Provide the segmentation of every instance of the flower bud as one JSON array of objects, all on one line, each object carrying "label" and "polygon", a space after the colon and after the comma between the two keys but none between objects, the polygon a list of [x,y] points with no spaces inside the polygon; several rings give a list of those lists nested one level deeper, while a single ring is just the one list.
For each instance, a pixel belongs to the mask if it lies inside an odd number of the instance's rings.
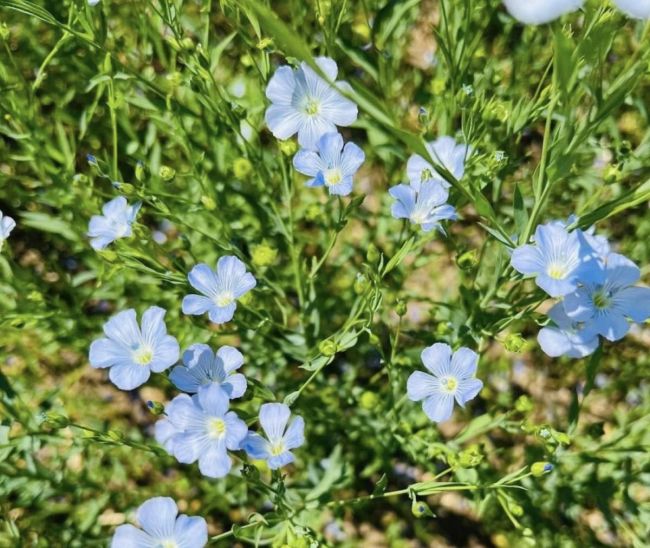
[{"label": "flower bud", "polygon": [[145,172],[145,168],[143,163],[139,160],[136,164],[135,171],[135,175],[136,179],[140,182],[143,180]]},{"label": "flower bud", "polygon": [[281,152],[287,156],[291,156],[296,152],[298,147],[295,141],[291,140],[286,140],[282,141],[278,141],[278,145]]},{"label": "flower bud", "polygon": [[168,166],[162,165],[159,170],[159,175],[162,180],[166,182],[170,181],[174,178],[176,173],[174,169]]},{"label": "flower bud", "polygon": [[252,260],[252,264],[259,267],[263,267],[268,266],[274,263],[277,257],[278,251],[274,248],[265,243],[259,244],[252,247],[251,254]]},{"label": "flower bud", "polygon": [[369,282],[367,278],[362,274],[358,272],[354,285],[354,290],[356,294],[362,294],[369,286]]},{"label": "flower bud", "polygon": [[509,505],[509,509],[513,516],[518,517],[519,517],[523,516],[524,512],[524,510],[522,506],[515,502],[511,501],[510,501]]},{"label": "flower bud", "polygon": [[327,357],[330,357],[335,355],[337,351],[337,346],[334,341],[330,339],[325,340],[320,342],[318,346],[318,349],[320,353]]},{"label": "flower bud", "polygon": [[401,317],[405,315],[407,311],[407,306],[405,302],[399,299],[396,305],[395,310],[396,314]]},{"label": "flower bud", "polygon": [[206,209],[212,211],[216,209],[216,204],[215,200],[211,197],[207,196],[202,196],[201,198],[201,202]]},{"label": "flower bud", "polygon": [[256,47],[261,50],[265,50],[270,48],[273,44],[273,40],[272,39],[267,37],[262,39],[257,43]]},{"label": "flower bud", "polygon": [[70,420],[63,414],[51,411],[47,411],[49,412],[45,412],[41,415],[42,420],[41,424],[56,429],[65,428],[70,424]]},{"label": "flower bud", "polygon": [[253,168],[252,164],[247,158],[243,157],[238,157],[233,163],[233,172],[236,178],[241,180],[245,178],[252,172]]},{"label": "flower bud", "polygon": [[539,461],[534,463],[531,467],[531,471],[532,475],[536,477],[540,477],[552,471],[554,467],[551,463],[543,461]]},{"label": "flower bud", "polygon": [[413,500],[411,508],[412,513],[416,518],[420,518],[424,516],[433,516],[433,513],[427,504],[423,501]]},{"label": "flower bud", "polygon": [[379,251],[375,245],[371,243],[368,247],[367,250],[366,254],[366,258],[369,263],[374,263],[379,259],[380,255]]},{"label": "flower bud", "polygon": [[164,405],[159,402],[157,402],[149,400],[146,405],[152,414],[158,416],[162,415],[164,412]]},{"label": "flower bud", "polygon": [[379,401],[378,397],[375,392],[369,391],[364,391],[361,396],[359,400],[360,405],[363,409],[370,410],[374,409],[377,405]]},{"label": "flower bud", "polygon": [[478,252],[475,248],[465,252],[458,256],[456,260],[457,264],[462,270],[466,271],[470,271],[476,268],[479,263],[479,259]]},{"label": "flower bud", "polygon": [[505,340],[504,345],[505,349],[510,352],[518,353],[522,351],[525,345],[526,341],[519,333],[512,333],[507,336]]}]

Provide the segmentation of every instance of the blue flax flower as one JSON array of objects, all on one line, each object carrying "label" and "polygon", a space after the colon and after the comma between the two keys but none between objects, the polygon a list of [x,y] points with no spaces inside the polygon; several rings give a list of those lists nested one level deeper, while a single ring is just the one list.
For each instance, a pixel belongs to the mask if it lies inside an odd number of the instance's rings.
[{"label": "blue flax flower", "polygon": [[16,224],[14,219],[8,216],[4,215],[2,211],[0,211],[0,250],[4,242],[9,236],[13,229],[15,228]]},{"label": "blue flax flower", "polygon": [[252,459],[266,460],[270,469],[278,469],[294,461],[294,456],[290,450],[300,447],[304,442],[304,420],[298,415],[287,428],[287,424],[291,414],[288,406],[281,403],[268,403],[261,406],[259,416],[260,423],[266,435],[266,439],[257,433],[249,432],[241,446]]},{"label": "blue flax flower", "polygon": [[431,374],[419,371],[412,373],[407,382],[407,393],[410,400],[415,401],[423,401],[423,410],[430,419],[435,422],[442,422],[447,420],[451,417],[455,400],[462,407],[479,393],[483,386],[483,382],[475,378],[478,360],[478,354],[467,348],[461,348],[454,353],[449,345],[442,343],[437,343],[424,349],[421,355],[422,362]]},{"label": "blue flax flower", "polygon": [[256,286],[256,281],[252,274],[246,271],[244,263],[234,256],[225,256],[218,259],[215,272],[206,264],[196,265],[190,272],[188,276],[189,283],[203,295],[186,295],[182,302],[182,310],[184,314],[193,315],[200,315],[208,312],[209,319],[217,325],[231,320],[236,309],[236,300]]},{"label": "blue flax flower", "polygon": [[438,180],[429,180],[420,183],[412,181],[408,184],[400,184],[390,188],[389,193],[397,200],[392,206],[391,212],[394,218],[401,219],[407,219],[412,223],[420,225],[425,232],[441,228],[440,222],[444,220],[452,220],[457,218],[455,208],[447,203],[448,195],[448,189]]},{"label": "blue flax flower", "polygon": [[294,156],[293,165],[297,171],[310,177],[306,184],[310,187],[326,186],[330,194],[345,196],[352,192],[353,177],[365,159],[363,151],[355,144],[350,142],[344,145],[342,136],[337,133],[327,133],[320,138],[317,145],[317,152],[303,149]]},{"label": "blue flax flower", "polygon": [[242,366],[244,360],[243,356],[236,348],[229,346],[222,346],[215,354],[209,346],[204,344],[194,344],[183,353],[183,365],[176,366],[170,373],[170,379],[178,389],[188,393],[196,393],[200,390],[212,385],[219,386],[227,395],[230,399],[239,398],[245,393],[247,386],[246,378],[240,373],[234,372]]},{"label": "blue flax flower", "polygon": [[185,394],[177,395],[165,408],[167,418],[157,421],[155,431],[156,439],[181,463],[189,464],[198,461],[199,471],[206,476],[216,478],[224,477],[230,471],[232,462],[227,450],[235,451],[240,449],[240,445],[246,436],[248,430],[245,422],[239,419],[235,412],[228,411],[229,397],[220,386],[212,384],[192,396]]},{"label": "blue flax flower", "polygon": [[538,286],[548,293],[552,297],[560,297],[568,294],[576,290],[580,282],[597,279],[601,274],[601,269],[598,264],[598,253],[589,244],[582,231],[569,232],[561,223],[554,222],[538,226],[534,236],[534,245],[523,245],[514,250],[511,257],[511,264],[515,270],[525,275],[534,275]]},{"label": "blue flax flower", "polygon": [[117,528],[111,542],[111,548],[202,548],[207,544],[208,540],[207,524],[204,518],[195,516],[191,517],[184,514],[178,515],[178,507],[174,500],[168,497],[155,497],[146,501],[138,508],[136,516],[141,529],[129,524],[122,525]]},{"label": "blue flax flower", "polygon": [[550,357],[566,356],[572,358],[581,358],[592,354],[597,348],[599,344],[598,336],[585,332],[584,325],[569,318],[564,310],[563,303],[556,303],[549,311],[548,315],[555,324],[541,329],[537,338],[541,348]]},{"label": "blue flax flower", "polygon": [[[445,168],[453,175],[455,179],[459,180],[464,176],[466,158],[471,150],[469,146],[456,143],[454,139],[447,136],[443,136],[427,144],[426,148],[433,160],[440,165]],[[407,173],[409,181],[416,183],[433,180],[441,182],[445,187],[449,187],[449,183],[436,171],[435,167],[421,156],[414,153],[409,159],[407,163]]]},{"label": "blue flax flower", "polygon": [[573,292],[565,296],[563,303],[566,314],[575,322],[584,322],[585,333],[600,335],[611,341],[615,341],[624,337],[630,329],[629,319],[635,322],[643,322],[650,317],[650,288],[633,286],[640,280],[640,270],[632,261],[620,254],[610,253],[605,260],[604,271],[604,279],[594,282],[586,281]]},{"label": "blue flax flower", "polygon": [[523,23],[535,25],[547,23],[559,17],[564,14],[577,10],[582,6],[585,0],[503,0],[508,12],[516,19]]},{"label": "blue flax flower", "polygon": [[279,67],[267,85],[266,96],[272,103],[267,109],[265,115],[266,124],[277,139],[287,139],[297,133],[299,144],[306,149],[315,150],[320,137],[326,133],[335,132],[337,126],[348,126],[356,121],[358,113],[356,105],[341,94],[339,90],[347,91],[351,88],[346,82],[336,81],[338,69],[335,61],[325,57],[319,57],[314,60],[323,72],[337,87],[331,85],[317,74],[305,61],[295,70],[288,66]]},{"label": "blue flax flower", "polygon": [[90,221],[89,226],[88,235],[91,239],[91,246],[97,250],[103,250],[111,243],[119,238],[130,237],[132,234],[132,225],[141,206],[140,202],[129,206],[126,199],[121,196],[110,201],[103,206],[102,211],[103,215],[99,216],[93,216]]},{"label": "blue flax flower", "polygon": [[145,383],[149,378],[152,371],[158,373],[165,370],[178,361],[179,353],[179,345],[175,338],[167,334],[164,318],[166,311],[160,307],[154,306],[146,310],[142,317],[141,328],[137,323],[135,310],[131,309],[119,313],[106,322],[103,328],[106,337],[94,341],[91,345],[89,355],[90,365],[95,368],[110,368],[109,379],[121,390],[131,390]]}]

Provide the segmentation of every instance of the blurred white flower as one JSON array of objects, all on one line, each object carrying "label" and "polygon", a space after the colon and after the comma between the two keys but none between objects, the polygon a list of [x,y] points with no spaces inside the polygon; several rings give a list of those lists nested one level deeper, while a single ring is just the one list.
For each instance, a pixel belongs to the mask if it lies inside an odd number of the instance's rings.
[{"label": "blurred white flower", "polygon": [[[557,18],[566,13],[579,9],[585,0],[503,0],[505,6],[511,15],[522,23],[535,25],[549,22]],[[626,0],[629,4],[637,2],[640,0]]]},{"label": "blurred white flower", "polygon": [[650,18],[650,0],[614,0],[614,3],[625,13],[631,17],[642,19],[646,19]]}]

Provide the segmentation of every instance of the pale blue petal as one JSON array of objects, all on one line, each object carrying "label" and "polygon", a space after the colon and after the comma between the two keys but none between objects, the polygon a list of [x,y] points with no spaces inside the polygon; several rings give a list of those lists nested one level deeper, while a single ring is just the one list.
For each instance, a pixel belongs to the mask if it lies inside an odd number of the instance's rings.
[{"label": "pale blue petal", "polygon": [[483,387],[483,383],[480,379],[473,378],[460,380],[456,391],[455,398],[459,405],[464,406],[469,401],[476,397]]},{"label": "pale blue petal", "polygon": [[221,445],[212,448],[207,452],[203,454],[199,457],[198,465],[200,472],[205,476],[213,478],[220,478],[226,476],[229,472],[233,463],[226,450],[225,445]]},{"label": "pale blue petal", "polygon": [[353,178],[350,176],[344,178],[339,184],[333,185],[328,186],[329,193],[332,195],[348,196],[352,192],[353,188]]},{"label": "pale blue petal", "polygon": [[[292,106],[288,105],[272,104],[267,109],[265,113],[265,120],[269,129],[276,138],[281,140],[285,140],[296,134],[302,126],[303,118],[299,112]],[[308,147],[313,149],[315,147]]]},{"label": "pale blue petal", "polygon": [[91,239],[90,243],[92,248],[98,251],[104,250],[111,243],[116,239],[114,235],[102,235],[104,236],[99,236]]},{"label": "pale blue petal", "polygon": [[156,441],[166,449],[171,454],[173,454],[173,446],[171,442],[173,436],[179,432],[169,419],[161,419],[156,422],[154,430]]},{"label": "pale blue petal", "polygon": [[628,332],[630,328],[630,324],[622,313],[614,310],[610,310],[602,312],[591,320],[585,327],[585,332],[590,333],[595,332],[601,335],[608,340],[613,342],[622,339]]},{"label": "pale blue petal", "polygon": [[166,406],[165,411],[168,418],[176,429],[183,431],[190,428],[199,426],[205,422],[205,418],[200,408],[194,401],[198,402],[198,398],[194,400],[186,394],[179,394]]},{"label": "pale blue petal", "polygon": [[319,155],[315,151],[300,149],[295,155],[293,159],[293,167],[299,172],[310,177],[314,177],[322,170],[327,169],[327,166],[322,161]]},{"label": "pale blue petal", "polygon": [[420,401],[429,397],[438,392],[440,385],[439,379],[429,374],[419,371],[414,371],[409,377],[407,381],[407,392],[408,398],[412,401]]},{"label": "pale blue petal", "polygon": [[539,332],[537,338],[539,344],[544,353],[551,357],[558,357],[567,354],[572,348],[566,333],[560,329],[553,327],[544,327]]},{"label": "pale blue petal", "polygon": [[216,324],[220,324],[225,323],[229,321],[233,318],[236,307],[236,303],[232,303],[225,307],[219,307],[213,304],[209,311],[209,314],[208,314],[210,321]]},{"label": "pale blue petal", "polygon": [[332,121],[321,116],[304,118],[298,131],[298,141],[301,146],[306,149],[313,150],[317,148],[320,137],[326,133],[336,131],[336,127]]},{"label": "pale blue petal", "polygon": [[294,72],[292,68],[288,66],[282,66],[277,69],[271,79],[270,79],[266,89],[266,96],[271,102],[280,104],[289,105],[295,88],[295,83]]},{"label": "pale blue petal", "polygon": [[244,357],[241,352],[232,346],[225,345],[217,350],[216,354],[223,362],[225,372],[229,373],[238,369],[244,364]]},{"label": "pale blue petal", "polygon": [[176,517],[178,513],[178,509],[174,500],[169,497],[154,497],[143,503],[139,508],[136,516],[138,522],[144,531],[155,538],[169,538],[173,536]]},{"label": "pale blue petal", "polygon": [[273,470],[278,469],[291,463],[295,461],[294,455],[289,451],[285,451],[279,455],[273,456],[267,459],[267,464],[269,468]]},{"label": "pale blue petal", "polygon": [[644,287],[628,287],[617,292],[614,296],[612,305],[636,322],[643,322],[650,318],[650,288]]},{"label": "pale blue petal", "polygon": [[182,305],[182,312],[187,315],[201,315],[208,311],[214,307],[214,302],[210,299],[206,297],[198,295],[188,295],[183,298]]},{"label": "pale blue petal", "polygon": [[209,297],[214,297],[219,293],[221,289],[216,273],[206,264],[199,264],[192,268],[192,269],[188,275],[188,280],[192,287],[193,287],[201,293]]},{"label": "pale blue petal", "polygon": [[265,460],[271,457],[269,442],[260,435],[253,432],[249,432],[241,444],[241,449],[245,450],[249,457],[249,458],[257,460]]},{"label": "pale blue petal", "polygon": [[110,380],[121,390],[132,390],[144,384],[150,378],[150,369],[146,366],[135,364],[119,364],[110,368],[109,373]]},{"label": "pale blue petal", "polygon": [[[319,56],[314,59],[319,68],[320,68],[329,80],[335,81],[338,73],[337,63],[333,59],[323,56]],[[308,67],[311,71],[311,68],[304,62],[300,64],[303,68]]]},{"label": "pale blue petal", "polygon": [[237,281],[246,273],[246,266],[241,260],[234,256],[221,256],[217,262],[216,269],[219,282],[219,288],[222,289],[226,287],[232,288]]},{"label": "pale blue petal", "polygon": [[640,278],[641,272],[637,265],[626,257],[615,253],[610,253],[606,260],[606,268],[607,282],[611,287],[620,288],[626,287],[635,284]]},{"label": "pale blue petal", "polygon": [[544,272],[537,276],[536,280],[536,284],[546,292],[550,297],[560,297],[565,296],[576,290],[577,286],[577,281],[573,278],[568,278],[560,279],[552,278]]},{"label": "pale blue petal", "polygon": [[166,327],[164,321],[166,311],[160,307],[152,306],[147,309],[142,316],[141,327],[142,336],[144,341],[152,346],[166,335]]},{"label": "pale blue petal", "polygon": [[463,347],[454,352],[451,362],[451,374],[459,380],[471,377],[475,374],[478,362],[478,354],[467,348]]},{"label": "pale blue petal", "polygon": [[525,275],[532,275],[543,271],[545,266],[541,255],[536,247],[529,245],[524,245],[517,248],[512,252],[511,263],[512,267],[519,272]]},{"label": "pale blue petal", "polygon": [[291,422],[284,435],[284,444],[287,449],[294,449],[304,445],[304,419],[298,415]]},{"label": "pale blue petal", "polygon": [[341,159],[341,170],[344,175],[354,175],[359,169],[365,160],[365,155],[362,149],[355,144],[356,143],[349,142],[344,147]]},{"label": "pale blue petal", "polygon": [[444,393],[439,393],[426,399],[423,404],[423,410],[430,420],[437,422],[442,422],[447,420],[451,417],[453,412],[454,398],[452,395]]},{"label": "pale blue petal", "polygon": [[118,526],[117,528],[111,542],[111,548],[154,548],[158,543],[143,531],[129,524],[127,524]]},{"label": "pale blue petal", "polygon": [[178,517],[175,523],[174,532],[174,537],[179,548],[202,548],[208,543],[208,532],[206,520],[202,517],[194,516],[191,517],[183,514]]},{"label": "pale blue petal", "polygon": [[247,387],[247,382],[245,376],[241,374],[237,373],[228,376],[222,384],[222,387],[226,392],[231,400],[243,396],[246,391]]},{"label": "pale blue petal", "polygon": [[124,344],[130,347],[139,346],[141,338],[140,328],[137,323],[135,310],[129,309],[119,313],[113,317],[104,324],[104,332],[106,336],[113,340]]},{"label": "pale blue petal", "polygon": [[335,131],[323,135],[319,138],[318,145],[318,150],[324,164],[328,167],[332,167],[340,165],[341,153],[344,144],[342,135]]},{"label": "pale blue petal", "polygon": [[256,280],[251,273],[246,272],[235,282],[234,287],[233,293],[236,299],[240,297],[249,291],[256,287]]},{"label": "pale blue petal", "polygon": [[173,450],[174,457],[182,464],[190,464],[195,462],[210,449],[207,436],[200,436],[194,433],[189,433],[179,432],[172,436],[171,440],[168,442]]},{"label": "pale blue petal", "polygon": [[196,393],[201,384],[197,378],[189,372],[187,368],[183,366],[176,366],[171,372],[169,376],[170,380],[179,390],[190,393]]},{"label": "pale blue petal", "polygon": [[148,366],[153,372],[160,373],[168,368],[178,362],[180,351],[179,345],[176,339],[169,335],[165,335],[162,339],[157,342],[154,348],[153,358],[152,359]]},{"label": "pale blue petal", "polygon": [[389,194],[397,200],[397,203],[393,204],[392,211],[393,218],[409,218],[415,206],[416,194],[415,190],[409,185],[400,184],[389,188]]},{"label": "pale blue petal", "polygon": [[272,442],[281,439],[290,416],[290,410],[287,405],[280,403],[268,403],[262,405],[260,409],[259,418],[261,424],[268,438]]},{"label": "pale blue petal", "polygon": [[573,322],[583,322],[588,320],[593,317],[596,311],[590,292],[585,288],[579,288],[579,289],[565,296],[562,302],[565,313]]},{"label": "pale blue petal", "polygon": [[224,420],[226,424],[226,437],[225,442],[227,448],[234,451],[239,450],[243,441],[246,437],[248,430],[245,422],[238,418],[235,412],[230,412],[226,413]]},{"label": "pale blue petal", "polygon": [[201,406],[205,413],[211,416],[218,417],[223,417],[228,410],[229,404],[229,400],[227,395],[218,384],[211,384],[203,387],[198,393],[198,399]]},{"label": "pale blue petal", "polygon": [[92,342],[90,347],[89,356],[90,365],[95,368],[104,368],[112,366],[119,363],[132,363],[131,353],[125,346],[107,338],[102,338]]},{"label": "pale blue petal", "polygon": [[442,377],[451,374],[451,367],[452,349],[448,344],[442,343],[435,343],[435,344],[424,349],[421,354],[421,359],[426,368],[437,377]]},{"label": "pale blue petal", "polygon": [[117,217],[125,213],[126,209],[128,205],[127,200],[122,195],[108,202],[102,207],[102,213],[107,217]]}]

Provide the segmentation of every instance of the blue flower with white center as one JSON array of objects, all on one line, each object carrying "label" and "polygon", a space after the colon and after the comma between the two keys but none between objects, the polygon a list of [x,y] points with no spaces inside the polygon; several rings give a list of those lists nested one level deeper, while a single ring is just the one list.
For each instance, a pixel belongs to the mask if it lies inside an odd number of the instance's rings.
[{"label": "blue flower with white center", "polygon": [[179,345],[175,338],[167,334],[164,318],[166,311],[160,307],[154,306],[147,309],[142,316],[141,328],[137,323],[135,310],[131,309],[119,313],[110,319],[103,327],[106,337],[94,341],[90,347],[89,357],[90,365],[95,368],[110,368],[109,379],[121,390],[132,390],[146,382],[152,372],[161,373],[179,360]]},{"label": "blue flower with white center", "polygon": [[598,348],[599,342],[598,336],[585,332],[584,325],[574,321],[567,316],[562,303],[555,304],[549,311],[548,315],[555,325],[542,328],[538,334],[537,339],[543,351],[550,357],[566,356],[572,358],[582,358],[592,354]]},{"label": "blue flower with white center", "polygon": [[605,260],[604,271],[604,280],[593,282],[586,282],[573,292],[565,296],[563,301],[564,309],[568,317],[575,322],[584,322],[584,330],[586,334],[600,335],[611,341],[615,341],[624,337],[630,329],[629,319],[635,322],[643,322],[650,318],[650,288],[633,286],[640,278],[640,270],[632,261],[620,254],[610,253]]},{"label": "blue flower with white center", "polygon": [[413,182],[409,184],[400,184],[390,188],[389,192],[396,200],[391,209],[392,217],[399,219],[408,219],[411,223],[420,225],[426,233],[434,229],[442,229],[440,223],[445,220],[452,220],[458,218],[454,207],[446,203],[449,195],[448,189],[439,181],[429,180],[421,183]]},{"label": "blue flower with white center", "polygon": [[584,2],[583,0],[503,0],[503,2],[509,12],[514,18],[523,23],[536,25],[546,23],[558,18],[563,14],[578,10]]},{"label": "blue flower with white center", "polygon": [[317,151],[301,149],[294,157],[293,164],[297,171],[312,178],[307,181],[306,186],[313,187],[326,186],[330,194],[345,196],[352,192],[353,177],[364,161],[365,157],[364,152],[355,144],[350,142],[344,145],[342,136],[338,133],[327,133],[318,140]]},{"label": "blue flower with white center", "polygon": [[132,225],[141,206],[141,202],[133,205],[129,206],[126,199],[121,196],[110,201],[104,205],[102,209],[103,215],[99,216],[93,216],[90,221],[89,226],[88,235],[91,239],[91,246],[97,250],[103,250],[111,243],[120,238],[129,237],[132,235]]},{"label": "blue flower with white center", "polygon": [[638,19],[650,19],[650,0],[613,0],[617,7],[629,16]]},{"label": "blue flower with white center", "polygon": [[336,88],[319,76],[305,61],[295,70],[288,66],[279,67],[267,85],[266,96],[272,103],[267,109],[265,115],[266,123],[275,137],[282,140],[287,139],[298,132],[298,142],[304,148],[313,150],[317,148],[319,138],[326,133],[336,132],[336,126],[348,126],[356,121],[358,113],[356,104],[342,95],[339,90],[346,92],[352,90],[347,82],[336,81],[338,69],[335,61],[326,57],[319,57],[314,60],[326,76],[335,84]]},{"label": "blue flower with white center", "polygon": [[568,232],[564,226],[556,221],[545,225],[538,226],[534,236],[534,245],[524,245],[517,248],[512,252],[511,264],[514,269],[527,276],[535,276],[536,284],[552,297],[560,297],[568,294],[575,290],[580,282],[599,279],[602,275],[602,269],[599,265],[598,254],[589,244],[583,232],[579,231]]},{"label": "blue flower with white center", "polygon": [[178,507],[174,500],[168,497],[155,497],[146,501],[138,508],[136,517],[141,529],[129,524],[122,525],[117,528],[111,542],[111,548],[202,548],[208,543],[208,533],[207,524],[204,518],[195,516],[191,517],[184,514],[178,515]]},{"label": "blue flower with white center", "polygon": [[15,228],[16,224],[14,219],[8,216],[5,216],[1,210],[0,212],[0,250],[1,250],[5,240],[7,239],[14,228]]},{"label": "blue flower with white center", "polygon": [[220,478],[228,474],[233,464],[227,450],[234,451],[239,450],[241,443],[247,435],[248,430],[245,422],[238,418],[236,412],[228,411],[229,397],[219,385],[211,384],[192,396],[182,394],[175,397],[165,408],[166,418],[156,422],[155,433],[156,440],[181,463],[190,464],[197,461],[201,473],[207,477]]},{"label": "blue flower with white center", "polygon": [[242,374],[234,372],[241,367],[244,361],[243,355],[234,347],[226,346],[219,348],[215,354],[207,344],[193,344],[183,354],[183,365],[176,366],[171,372],[170,379],[178,389],[191,394],[196,393],[208,386],[215,385],[220,387],[230,399],[239,398],[245,393],[247,386],[246,378]]},{"label": "blue flower with white center", "polygon": [[300,447],[304,442],[304,421],[302,417],[298,416],[287,426],[291,413],[287,405],[280,403],[268,403],[261,406],[259,416],[260,423],[266,435],[266,438],[250,431],[241,446],[252,459],[263,460],[267,461],[268,467],[274,470],[282,467],[294,461],[294,456],[290,450]]},{"label": "blue flower with white center", "polygon": [[407,393],[410,400],[415,401],[423,401],[423,410],[430,419],[435,422],[442,422],[448,420],[453,412],[454,400],[462,407],[479,393],[483,386],[483,382],[475,378],[478,360],[478,355],[470,349],[462,347],[453,353],[449,345],[442,343],[437,343],[424,349],[421,355],[422,362],[431,374],[419,371],[412,373],[407,382]]},{"label": "blue flower with white center", "polygon": [[201,315],[207,312],[210,320],[214,323],[219,324],[231,321],[237,306],[235,301],[256,286],[256,281],[252,274],[246,271],[244,263],[235,256],[225,256],[218,259],[215,272],[206,264],[199,264],[192,269],[188,276],[189,284],[204,295],[186,295],[182,302],[182,310],[185,315]]},{"label": "blue flower with white center", "polygon": [[[452,137],[444,136],[427,144],[426,148],[433,160],[446,169],[453,175],[455,179],[459,180],[463,177],[465,169],[465,161],[471,150],[469,146],[457,143]],[[419,155],[413,154],[409,159],[407,163],[407,174],[408,178],[411,183],[419,183],[427,181],[438,181],[447,188],[451,185],[437,172],[433,165]]]}]

